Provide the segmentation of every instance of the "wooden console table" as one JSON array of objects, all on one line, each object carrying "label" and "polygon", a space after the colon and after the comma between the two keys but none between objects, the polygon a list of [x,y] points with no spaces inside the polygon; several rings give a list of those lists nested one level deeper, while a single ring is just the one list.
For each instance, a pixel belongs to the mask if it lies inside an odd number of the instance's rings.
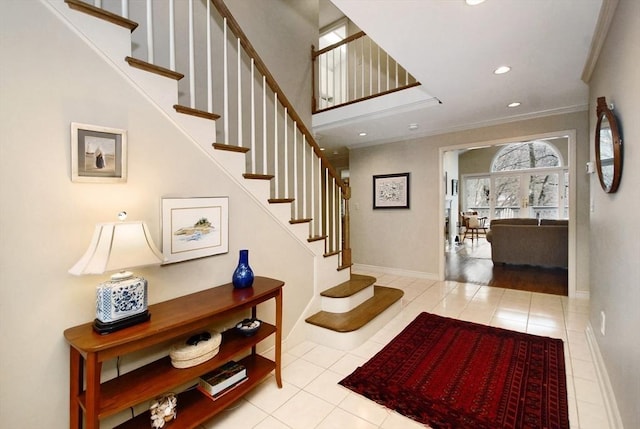
[{"label": "wooden console table", "polygon": [[[70,429],[84,428],[99,429],[99,420],[161,395],[214,369],[228,361],[246,355],[240,362],[247,367],[248,380],[215,401],[205,397],[197,388],[179,394],[177,404],[178,418],[166,424],[165,428],[193,428],[209,419],[240,398],[274,370],[277,384],[281,389],[282,293],[283,281],[257,276],[251,288],[234,289],[231,283],[149,306],[151,320],[104,336],[94,333],[91,322],[65,330],[64,335],[70,346]],[[102,383],[100,381],[103,362],[171,340],[178,340],[199,332],[235,312],[251,308],[252,317],[256,317],[256,305],[275,298],[275,326],[264,322],[254,337],[244,337],[232,329],[223,333],[219,352],[214,358],[194,367],[179,370],[173,367],[168,356]],[[256,344],[275,333],[275,362],[256,354]],[[122,424],[117,428],[149,428],[151,423],[148,411]]]}]

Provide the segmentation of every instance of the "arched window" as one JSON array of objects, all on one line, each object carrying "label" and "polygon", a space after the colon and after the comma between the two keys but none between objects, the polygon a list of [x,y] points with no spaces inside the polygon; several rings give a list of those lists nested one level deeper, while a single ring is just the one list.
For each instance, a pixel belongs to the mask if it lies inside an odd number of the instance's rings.
[{"label": "arched window", "polygon": [[501,147],[492,158],[489,173],[463,175],[463,209],[477,211],[480,215],[493,219],[516,217],[546,218],[551,219],[568,218],[568,169],[558,148],[554,143],[546,140],[535,140],[508,144]]},{"label": "arched window", "polygon": [[546,141],[530,141],[532,142],[514,143],[504,146],[494,157],[491,167],[491,172],[501,172],[528,169],[550,167],[560,167],[563,165],[562,158],[556,147]]}]

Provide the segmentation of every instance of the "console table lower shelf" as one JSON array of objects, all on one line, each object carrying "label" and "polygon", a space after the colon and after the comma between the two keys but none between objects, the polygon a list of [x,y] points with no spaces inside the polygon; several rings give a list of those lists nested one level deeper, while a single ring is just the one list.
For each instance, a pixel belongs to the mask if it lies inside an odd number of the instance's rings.
[{"label": "console table lower shelf", "polygon": [[[275,362],[256,354],[252,354],[238,361],[247,368],[248,379],[223,395],[215,400],[206,397],[204,393],[196,388],[180,393],[177,397],[177,418],[165,424],[164,428],[170,429],[185,428],[193,428],[205,422],[224,410],[251,390],[275,369]],[[137,429],[150,427],[150,412],[147,411],[116,427],[116,429]]]}]

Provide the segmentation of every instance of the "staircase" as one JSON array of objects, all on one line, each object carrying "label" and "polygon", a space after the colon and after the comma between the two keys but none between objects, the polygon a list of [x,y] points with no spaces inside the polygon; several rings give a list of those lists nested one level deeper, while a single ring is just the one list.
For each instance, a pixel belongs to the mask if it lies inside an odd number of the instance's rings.
[{"label": "staircase", "polygon": [[[304,314],[318,313],[306,319],[309,339],[344,349],[357,347],[399,311],[401,291],[374,286],[374,277],[350,275],[351,253],[348,234],[350,189],[340,179],[287,98],[221,0],[206,1],[206,11],[194,10],[204,3],[189,1],[189,22],[177,25],[189,28],[188,60],[186,64],[175,63],[177,44],[169,28],[170,65],[154,65],[152,37],[159,27],[148,10],[146,26],[148,33],[147,60],[132,57],[132,33],[140,25],[127,17],[128,1],[123,1],[123,13],[114,13],[78,0],[46,0],[109,62],[123,73],[187,135],[224,171],[316,255],[314,289],[319,294],[307,307]],[[213,31],[207,24],[206,35],[196,35],[193,20],[202,15],[221,26]],[[203,77],[196,77],[195,56],[206,56],[208,65]],[[198,36],[206,39],[207,52],[196,52]],[[222,79],[214,71],[220,69],[210,65],[215,61],[222,61]],[[250,88],[242,87],[250,75]],[[320,293],[326,286],[339,285]],[[173,22],[173,16],[160,22]],[[188,80],[188,89],[180,82]],[[149,8],[159,3],[147,2]],[[213,113],[217,105],[221,113]],[[223,121],[220,133],[218,121]]]},{"label": "staircase", "polygon": [[398,289],[374,285],[376,278],[364,275],[352,274],[351,279],[321,293],[321,304],[322,310],[306,319],[310,326],[309,330],[312,338],[318,343],[343,350],[351,350],[360,345],[392,319],[401,309],[401,299],[404,292]]}]

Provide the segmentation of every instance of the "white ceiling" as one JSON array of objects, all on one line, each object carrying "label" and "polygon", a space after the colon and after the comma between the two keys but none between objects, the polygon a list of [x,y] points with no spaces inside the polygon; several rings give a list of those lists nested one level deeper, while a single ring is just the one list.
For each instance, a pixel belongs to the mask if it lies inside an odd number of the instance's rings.
[{"label": "white ceiling", "polygon": [[[488,0],[477,6],[467,6],[464,0],[331,0],[342,12],[420,81],[423,98],[441,101],[418,103],[399,109],[389,109],[370,116],[360,114],[349,120],[325,117],[322,126],[317,126],[318,114],[314,118],[314,130],[321,146],[329,148],[356,147],[473,128],[527,118],[584,110],[588,109],[588,86],[580,79],[589,54],[592,39],[603,0]],[[511,65],[512,71],[503,75],[494,75],[492,70],[502,65]],[[321,7],[321,20],[335,19],[328,8]],[[513,100],[523,103],[519,108],[506,108]],[[410,123],[417,123],[419,128],[413,132],[407,128]],[[360,131],[367,131],[367,137],[357,136]]]}]

